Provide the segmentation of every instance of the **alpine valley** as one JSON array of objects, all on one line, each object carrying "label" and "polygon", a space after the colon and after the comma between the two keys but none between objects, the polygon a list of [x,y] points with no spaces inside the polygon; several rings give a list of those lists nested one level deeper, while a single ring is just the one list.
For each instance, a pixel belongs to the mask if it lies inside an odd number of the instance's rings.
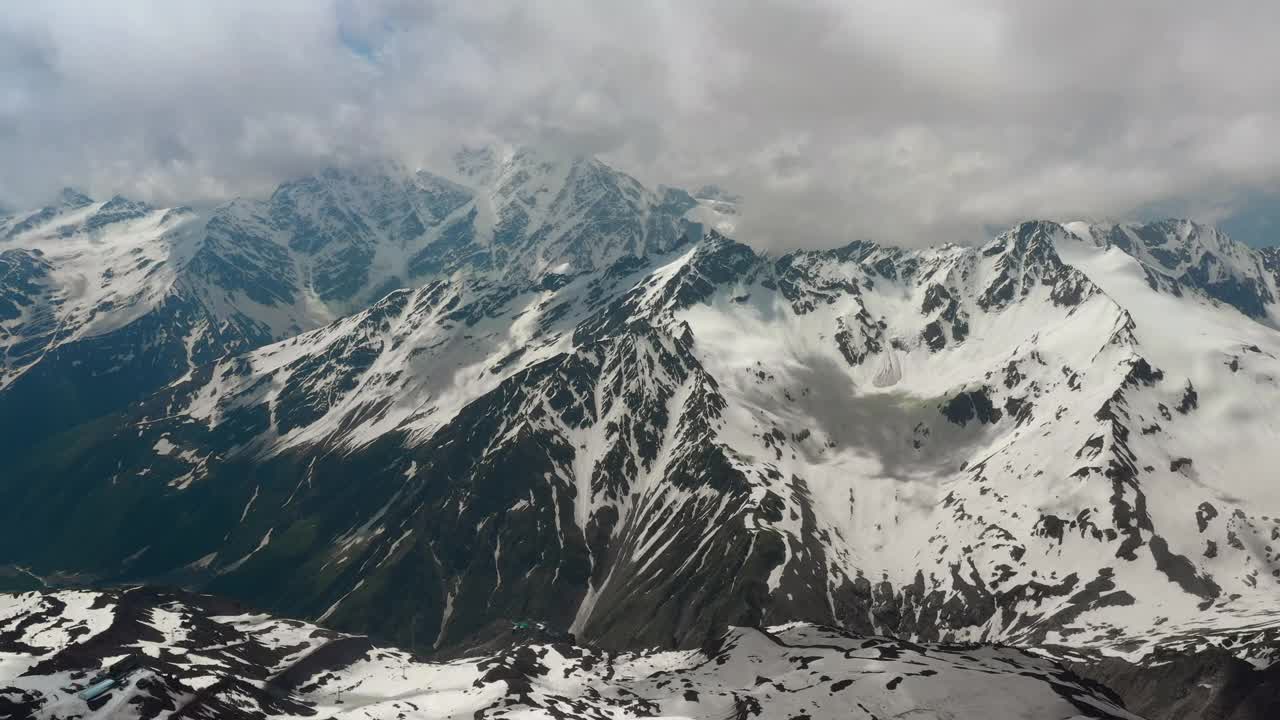
[{"label": "alpine valley", "polygon": [[[440,175],[381,165],[323,172],[206,212],[66,192],[53,206],[0,218],[0,581],[16,592],[0,603],[0,706],[43,717],[610,717],[1029,717],[1266,718],[1280,714],[1280,381],[1280,251],[1251,249],[1199,223],[1023,222],[984,244],[912,250],[860,241],[835,249],[766,254],[733,239],[739,200],[721,190],[650,189],[598,160],[525,147],[465,151]],[[105,703],[75,697],[88,677],[134,653],[145,666]]]}]

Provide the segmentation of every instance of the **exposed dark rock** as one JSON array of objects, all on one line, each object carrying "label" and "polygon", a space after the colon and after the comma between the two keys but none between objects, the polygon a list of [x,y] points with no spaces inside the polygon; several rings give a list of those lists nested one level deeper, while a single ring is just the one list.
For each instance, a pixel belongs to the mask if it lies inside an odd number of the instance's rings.
[{"label": "exposed dark rock", "polygon": [[1186,414],[1198,407],[1198,395],[1189,379],[1177,409],[1179,413]]},{"label": "exposed dark rock", "polygon": [[1208,526],[1209,522],[1218,516],[1218,510],[1210,503],[1206,501],[1200,504],[1196,511],[1196,521],[1200,532],[1203,533]]},{"label": "exposed dark rock", "polygon": [[961,392],[940,406],[943,415],[951,422],[962,426],[976,418],[981,424],[989,424],[998,422],[1002,416],[1002,411],[993,405],[990,395],[990,388],[984,387],[976,390]]},{"label": "exposed dark rock", "polygon": [[1147,543],[1156,562],[1157,569],[1164,573],[1170,580],[1178,585],[1185,591],[1208,601],[1217,598],[1221,593],[1221,589],[1210,576],[1197,574],[1194,563],[1184,556],[1173,553],[1169,550],[1167,542],[1161,537],[1155,534]]},{"label": "exposed dark rock", "polygon": [[1280,716],[1280,664],[1261,671],[1219,649],[1213,649],[1195,653],[1151,656],[1138,665],[1118,658],[1098,658],[1085,662],[1068,662],[1068,667],[1077,674],[1101,683],[1118,695],[1127,709],[1151,720],[1180,720],[1187,717],[1208,720],[1265,720]]}]

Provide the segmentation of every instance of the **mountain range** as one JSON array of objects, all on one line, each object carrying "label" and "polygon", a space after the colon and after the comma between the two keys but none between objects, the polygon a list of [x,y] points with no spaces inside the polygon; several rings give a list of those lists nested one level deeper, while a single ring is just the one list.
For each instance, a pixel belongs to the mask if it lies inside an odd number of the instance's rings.
[{"label": "mountain range", "polygon": [[589,157],[550,160],[528,149],[485,150],[460,153],[451,179],[388,164],[349,170],[329,170],[282,185],[266,200],[237,200],[203,214],[187,208],[156,208],[118,196],[101,203],[68,188],[54,205],[0,219],[0,345],[5,351],[0,373],[0,421],[5,443],[14,448],[120,408],[214,360],[314,329],[369,306],[395,288],[413,287],[470,267],[496,278],[528,278],[553,268],[577,272],[597,269],[623,254],[642,255],[669,247],[686,232],[683,216],[699,204],[685,192],[662,188],[651,192],[629,177]]},{"label": "mountain range", "polygon": [[528,618],[604,652],[658,647],[689,652],[794,633],[829,646],[846,634],[916,643],[994,643],[1028,648],[1081,669],[1115,661],[1143,669],[1180,657],[1219,654],[1251,668],[1271,668],[1280,631],[1280,493],[1270,474],[1280,461],[1280,250],[1253,250],[1204,225],[1178,220],[1139,224],[1025,221],[982,245],[907,249],[869,242],[773,255],[732,239],[739,198],[717,188],[652,190],[599,161],[518,147],[464,152],[440,175],[387,166],[328,171],[283,185],[267,200],[239,200],[205,213],[65,192],[57,205],[0,219],[0,449],[14,460],[0,485],[0,557],[14,586],[168,584],[192,587],[422,653],[453,654],[499,620]]}]

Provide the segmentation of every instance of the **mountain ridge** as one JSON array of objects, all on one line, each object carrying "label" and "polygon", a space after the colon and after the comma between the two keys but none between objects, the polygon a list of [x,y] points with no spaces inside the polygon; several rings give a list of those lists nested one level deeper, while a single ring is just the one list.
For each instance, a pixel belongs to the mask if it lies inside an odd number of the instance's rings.
[{"label": "mountain ridge", "polygon": [[[396,287],[416,286],[474,263],[516,276],[538,263],[560,263],[582,271],[626,253],[641,254],[670,245],[686,231],[682,215],[697,204],[691,197],[640,192],[635,181],[595,161],[546,159],[529,150],[500,162],[508,172],[499,188],[468,188],[430,173],[378,166],[362,173],[333,169],[283,185],[267,200],[236,200],[202,215],[187,208],[157,209],[117,196],[104,203],[67,189],[57,205],[0,219],[0,297],[5,298],[0,337],[6,356],[0,372],[0,418],[6,450],[15,452],[40,437],[119,409],[208,362],[312,329],[365,307]],[[581,251],[583,232],[618,241],[596,258]],[[478,227],[477,218],[497,213],[516,217],[497,227]],[[579,167],[590,168],[590,181],[568,184]],[[635,191],[625,197],[600,192],[611,184]],[[540,221],[528,226],[529,202],[542,208]],[[563,176],[545,170],[559,162],[571,163]],[[38,398],[53,391],[60,401],[42,404]],[[129,348],[146,346],[153,351],[144,359]],[[506,240],[495,244],[494,231]]]}]

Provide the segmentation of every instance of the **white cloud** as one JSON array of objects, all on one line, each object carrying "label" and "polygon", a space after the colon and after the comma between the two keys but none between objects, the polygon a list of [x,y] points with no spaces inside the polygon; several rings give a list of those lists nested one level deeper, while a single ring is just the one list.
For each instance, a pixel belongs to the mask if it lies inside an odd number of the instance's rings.
[{"label": "white cloud", "polygon": [[198,3],[45,0],[13,4],[0,18],[0,205],[31,205],[66,183],[137,195],[160,202],[200,202],[265,191],[280,180],[323,165],[389,153],[414,164],[460,142],[490,139],[560,143],[603,155],[650,183],[721,184],[749,198],[742,239],[764,246],[831,244],[858,237],[908,243],[973,240],[988,226],[1030,217],[1121,217],[1150,206],[1215,208],[1268,191],[1280,175],[1280,146],[1272,142],[1280,117],[1279,47],[1268,35],[1280,19],[1280,7],[1258,2],[946,0],[784,2],[780,0],[469,2],[316,0]]}]

